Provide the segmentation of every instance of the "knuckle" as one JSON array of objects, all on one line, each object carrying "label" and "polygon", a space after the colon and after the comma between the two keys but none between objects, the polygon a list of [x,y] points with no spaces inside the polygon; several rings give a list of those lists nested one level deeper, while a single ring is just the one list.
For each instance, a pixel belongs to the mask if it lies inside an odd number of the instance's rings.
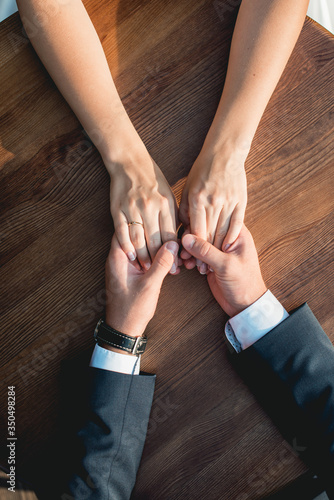
[{"label": "knuckle", "polygon": [[238,205],[239,199],[239,193],[233,191],[229,191],[225,193],[224,198],[226,205],[235,207]]},{"label": "knuckle", "polygon": [[161,207],[162,211],[169,211],[170,209],[170,203],[167,197],[163,196],[162,195],[160,202]]},{"label": "knuckle", "polygon": [[147,204],[148,200],[145,198],[139,198],[135,203],[136,208],[137,208],[141,211],[147,210],[148,202]]},{"label": "knuckle", "polygon": [[154,205],[155,204],[153,199],[152,198],[144,197],[146,198],[142,198],[142,206],[144,210],[144,211],[149,212],[153,209]]},{"label": "knuckle", "polygon": [[137,247],[141,246],[142,241],[140,240],[142,240],[141,236],[137,233],[136,233],[132,235],[131,239],[134,246]]},{"label": "knuckle", "polygon": [[201,207],[204,206],[206,197],[202,190],[197,190],[195,191],[190,191],[189,196],[190,205],[193,206]]},{"label": "knuckle", "polygon": [[124,233],[125,223],[121,221],[117,221],[114,225],[115,232],[116,232],[118,236],[123,234]]},{"label": "knuckle", "polygon": [[220,238],[224,236],[227,232],[227,230],[226,229],[222,227],[223,228],[218,228],[216,232],[216,237],[219,237]]},{"label": "knuckle", "polygon": [[177,241],[177,236],[176,232],[169,231],[165,231],[162,237],[163,242],[167,242],[172,240],[173,241]]},{"label": "knuckle", "polygon": [[120,242],[121,250],[122,248],[123,252],[127,254],[129,252],[133,251],[133,247],[130,242],[122,241],[124,242]]},{"label": "knuckle", "polygon": [[207,186],[200,189],[192,190],[189,193],[189,199],[190,203],[200,206],[204,206],[208,205],[216,207],[223,205],[224,198],[222,194],[217,185],[213,185],[211,186]]},{"label": "knuckle", "polygon": [[165,252],[164,254],[159,257],[158,264],[165,269],[169,269],[171,265],[170,262],[169,258],[167,256]]},{"label": "knuckle", "polygon": [[222,196],[215,192],[216,193],[212,193],[207,196],[207,200],[210,205],[214,207],[222,206],[223,204],[223,200]]},{"label": "knuckle", "polygon": [[128,200],[128,208],[133,209],[137,208],[136,207],[136,200],[134,198],[130,197]]},{"label": "knuckle", "polygon": [[153,252],[155,255],[161,246],[161,241],[153,240],[155,241],[150,240],[149,245],[149,250],[151,254]]},{"label": "knuckle", "polygon": [[156,235],[152,235],[149,240],[151,245],[154,246],[159,246],[157,247],[161,246],[161,242],[160,235],[158,234]]},{"label": "knuckle", "polygon": [[209,231],[207,234],[207,240],[211,242],[213,241],[214,237],[214,232]]},{"label": "knuckle", "polygon": [[233,226],[237,227],[242,226],[243,222],[243,218],[242,217],[238,217],[234,219],[233,222]]},{"label": "knuckle", "polygon": [[210,253],[211,247],[210,243],[206,241],[201,241],[199,244],[199,252],[201,256],[205,257]]}]

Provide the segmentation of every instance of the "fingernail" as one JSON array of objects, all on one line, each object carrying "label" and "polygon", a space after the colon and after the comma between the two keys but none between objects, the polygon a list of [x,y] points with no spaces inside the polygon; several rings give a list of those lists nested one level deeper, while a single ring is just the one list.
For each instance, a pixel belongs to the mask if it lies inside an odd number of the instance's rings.
[{"label": "fingernail", "polygon": [[223,251],[224,249],[224,253],[225,252],[228,250],[231,245],[232,244],[226,244],[224,247]]},{"label": "fingernail", "polygon": [[172,253],[172,255],[176,256],[178,252],[179,246],[175,241],[169,241],[166,245],[166,249]]},{"label": "fingernail", "polygon": [[209,265],[208,268],[210,272],[214,272],[214,271]]},{"label": "fingernail", "polygon": [[185,237],[184,235],[182,242],[183,240],[183,245],[186,249],[190,249],[194,246],[195,242],[195,238],[188,235],[186,235]]},{"label": "fingernail", "polygon": [[175,264],[174,262],[173,264],[170,271],[171,274],[175,274],[177,269],[176,265]]},{"label": "fingernail", "polygon": [[204,263],[202,264],[201,265],[199,269],[200,273],[200,274],[205,275],[207,270],[207,267],[205,263]]},{"label": "fingernail", "polygon": [[151,266],[151,263],[147,262],[149,263],[146,263],[144,264],[144,268],[147,270],[149,270]]},{"label": "fingernail", "polygon": [[196,265],[199,269],[202,264],[202,261],[198,259],[196,259]]},{"label": "fingernail", "polygon": [[132,252],[128,252],[127,255],[129,260],[132,261],[136,260],[136,255]]}]

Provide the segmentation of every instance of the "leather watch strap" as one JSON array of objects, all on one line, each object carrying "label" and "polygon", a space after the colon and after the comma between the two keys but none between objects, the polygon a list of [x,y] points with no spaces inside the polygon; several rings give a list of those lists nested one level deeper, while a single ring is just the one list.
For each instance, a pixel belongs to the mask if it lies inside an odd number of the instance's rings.
[{"label": "leather watch strap", "polygon": [[97,343],[100,345],[104,343],[125,351],[134,355],[138,355],[142,354],[145,350],[147,342],[147,337],[145,336],[133,337],[120,332],[114,329],[105,323],[103,319],[100,319],[96,326],[94,333],[94,337]]}]

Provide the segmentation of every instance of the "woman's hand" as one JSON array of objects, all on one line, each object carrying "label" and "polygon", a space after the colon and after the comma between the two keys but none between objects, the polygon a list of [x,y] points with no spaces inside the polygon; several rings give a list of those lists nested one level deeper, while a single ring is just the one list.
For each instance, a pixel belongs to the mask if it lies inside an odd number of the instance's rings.
[{"label": "woman's hand", "polygon": [[[121,159],[106,163],[111,178],[110,197],[111,214],[113,218],[116,235],[121,247],[131,262],[137,258],[143,269],[148,270],[157,252],[163,243],[172,240],[177,241],[177,206],[174,196],[166,179],[147,151],[144,145],[140,144],[137,148],[129,149],[122,152]],[[177,257],[171,273],[175,273],[178,265]],[[128,225],[131,222],[138,222],[139,224]]]},{"label": "woman's hand", "polygon": [[[226,251],[237,238],[242,228],[247,201],[247,185],[244,164],[248,151],[242,150],[230,150],[226,147],[215,153],[213,149],[204,147],[196,160],[190,172],[183,191],[179,212],[180,220],[189,231],[212,244],[220,250]],[[196,263],[201,273],[206,274],[207,266],[198,260]],[[181,257],[186,260],[190,255],[183,250]]]}]

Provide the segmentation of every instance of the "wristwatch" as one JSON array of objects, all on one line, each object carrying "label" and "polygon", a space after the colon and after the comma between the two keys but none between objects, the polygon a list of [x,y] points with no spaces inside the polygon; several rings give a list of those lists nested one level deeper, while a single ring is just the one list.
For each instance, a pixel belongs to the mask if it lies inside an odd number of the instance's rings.
[{"label": "wristwatch", "polygon": [[100,319],[97,324],[94,333],[94,337],[96,342],[100,345],[107,344],[119,349],[138,356],[144,352],[146,347],[147,341],[147,337],[143,335],[144,336],[135,337],[127,335],[118,331],[106,324],[104,320]]}]

